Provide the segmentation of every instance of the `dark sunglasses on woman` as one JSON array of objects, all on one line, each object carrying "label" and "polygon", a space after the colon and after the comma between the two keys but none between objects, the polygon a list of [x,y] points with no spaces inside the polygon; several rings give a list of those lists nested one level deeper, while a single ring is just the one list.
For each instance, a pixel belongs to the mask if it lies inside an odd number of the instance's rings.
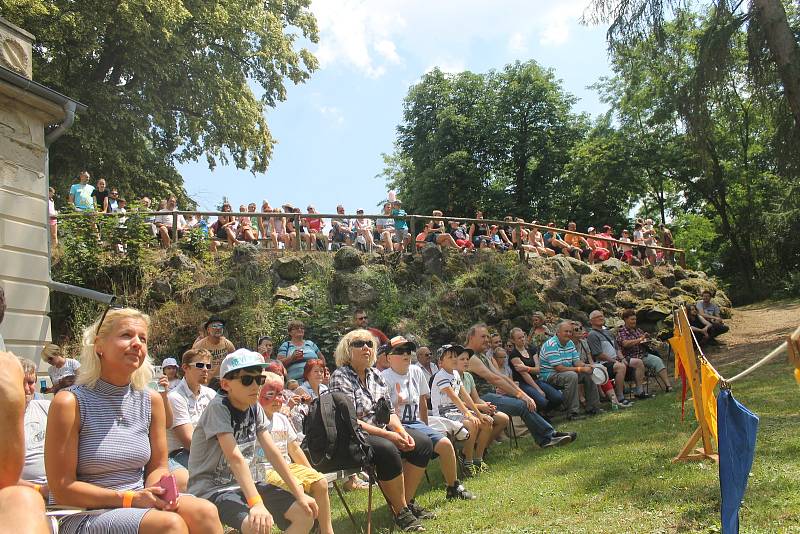
[{"label": "dark sunglasses on woman", "polygon": [[371,348],[373,348],[373,341],[371,340],[355,340],[350,343],[350,347],[355,348],[361,348],[365,346]]}]

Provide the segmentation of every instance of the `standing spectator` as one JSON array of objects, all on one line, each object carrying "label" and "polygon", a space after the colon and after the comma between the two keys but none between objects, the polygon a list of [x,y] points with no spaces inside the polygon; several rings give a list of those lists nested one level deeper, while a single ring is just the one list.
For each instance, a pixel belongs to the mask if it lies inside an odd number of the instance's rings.
[{"label": "standing spectator", "polygon": [[[489,337],[487,327],[483,324],[477,324],[470,327],[467,336],[467,348],[473,350],[474,354],[470,359],[468,368],[474,379],[479,395],[485,402],[495,405],[499,411],[503,412],[510,417],[515,416],[521,417],[532,437],[540,447],[545,448],[557,445],[564,445],[576,440],[577,434],[558,432],[536,412],[536,403],[509,379],[502,375],[493,363],[485,354],[489,346]],[[502,389],[504,394],[495,393],[498,388]]]},{"label": "standing spectator", "polygon": [[49,228],[51,247],[55,249],[58,245],[58,212],[55,208],[54,200],[55,190],[53,187],[49,187],[48,192],[48,218]]},{"label": "standing spectator", "polygon": [[95,188],[89,184],[90,174],[86,171],[82,171],[79,176],[79,183],[72,185],[69,192],[68,203],[74,206],[77,210],[85,212],[92,211],[95,209],[93,193]]},{"label": "standing spectator", "polygon": [[426,346],[419,346],[416,351],[416,365],[422,369],[426,376],[426,380],[430,381],[434,375],[438,372],[439,368],[432,360],[432,356],[430,348]]},{"label": "standing spectator", "polygon": [[167,430],[167,441],[168,463],[169,470],[176,476],[180,491],[186,491],[189,475],[188,471],[189,453],[193,433],[201,415],[211,401],[216,396],[216,392],[207,386],[209,380],[211,368],[211,354],[205,349],[190,349],[184,353],[181,359],[184,376],[173,390],[168,393],[167,399],[173,414],[172,423]]},{"label": "standing spectator", "polygon": [[[258,354],[242,348],[225,358],[221,364],[219,379],[224,393],[216,396],[209,404],[201,416],[192,435],[189,462],[190,470],[189,492],[211,501],[217,508],[218,517],[228,526],[245,533],[270,533],[273,522],[283,530],[300,533],[310,531],[318,512],[316,502],[304,493],[303,489],[295,480],[269,433],[269,425],[263,409],[258,402],[259,389],[265,382],[263,358]],[[290,490],[286,491],[270,484],[255,482],[251,473],[258,444],[266,457]]]},{"label": "standing spectator", "polygon": [[219,368],[224,358],[235,350],[233,343],[224,336],[225,321],[220,317],[212,316],[204,323],[204,331],[206,336],[194,342],[192,349],[203,349],[208,351],[211,355],[212,368],[211,371],[210,387],[216,389],[219,383],[218,378]]},{"label": "standing spectator", "polygon": [[119,207],[119,193],[117,188],[112,188],[108,198],[108,202],[107,213],[112,213],[116,212]]},{"label": "standing spectator", "polygon": [[97,183],[97,188],[90,194],[94,199],[95,208],[98,212],[105,213],[109,212],[109,192],[106,188],[106,179],[100,178]]},{"label": "standing spectator", "polygon": [[46,391],[49,393],[55,393],[62,389],[72,386],[75,382],[81,365],[79,361],[71,358],[64,357],[61,347],[55,344],[46,344],[42,351],[42,359],[50,365],[48,372],[52,386]]},{"label": "standing spectator", "polygon": [[[307,240],[308,250],[316,250],[323,246],[322,250],[328,250],[328,238],[322,231],[324,223],[322,219],[318,217],[302,218],[302,224],[307,230],[307,234],[303,237]],[[313,205],[307,205],[307,213],[312,214],[318,213]]]},{"label": "standing spectator", "polygon": [[[0,350],[0,398],[4,400],[0,405],[0,469],[0,523],[7,532],[30,534],[45,534],[50,532],[45,517],[44,499],[34,489],[17,485],[19,481],[26,457],[25,415],[26,409],[25,390],[20,386],[24,379],[24,373],[19,360],[12,354]],[[5,307],[4,301],[0,300],[0,323]],[[3,289],[0,285],[0,296]]]},{"label": "standing spectator", "polygon": [[[355,330],[345,334],[337,346],[335,353],[337,368],[331,376],[329,387],[331,391],[337,391],[344,394],[353,401],[359,426],[367,435],[367,440],[372,448],[378,482],[392,510],[396,525],[403,531],[419,531],[424,530],[419,520],[431,518],[431,513],[415,503],[414,496],[423,477],[434,448],[430,438],[417,430],[404,428],[391,403],[391,397],[385,382],[378,371],[373,368],[376,356],[375,338],[367,330]],[[377,408],[382,404],[388,408],[379,414]]]},{"label": "standing spectator", "polygon": [[44,462],[44,444],[48,413],[50,406],[50,400],[38,400],[34,398],[37,384],[36,374],[37,370],[36,365],[33,361],[23,358],[18,358],[22,366],[24,375],[23,384],[25,395],[25,414],[24,418],[25,434],[25,461],[18,485],[31,487],[42,495],[45,500],[49,494]]},{"label": "standing spectator", "polygon": [[[675,244],[673,235],[671,231],[664,223],[659,223],[659,229],[661,233],[661,241],[663,246],[667,248],[674,248]],[[674,263],[674,252],[670,251],[665,251],[665,261],[670,263]]]},{"label": "standing spectator", "polygon": [[180,531],[194,533],[222,533],[222,527],[213,506],[204,500],[183,494],[173,503],[163,499],[164,490],[156,484],[163,476],[168,474],[165,430],[166,420],[163,397],[146,387],[154,375],[147,349],[149,317],[135,309],[110,309],[83,332],[82,369],[79,386],[56,394],[50,408],[45,445],[45,462],[49,485],[54,502],[59,505],[102,510],[98,512],[71,515],[61,520],[60,531],[66,533],[111,532],[129,534],[140,532]]},{"label": "standing spectator", "polygon": [[696,304],[696,310],[701,317],[711,324],[708,332],[711,339],[715,339],[716,337],[729,331],[729,327],[722,322],[721,315],[721,311],[718,305],[711,300],[713,296],[710,290],[702,290],[701,299]]},{"label": "standing spectator", "polygon": [[569,321],[562,321],[556,328],[556,334],[543,344],[540,351],[541,377],[550,384],[563,390],[565,408],[568,412],[568,418],[572,420],[580,418],[579,409],[579,386],[583,385],[587,401],[587,407],[586,412],[590,415],[597,415],[602,411],[599,407],[599,396],[597,388],[591,380],[592,372],[592,367],[583,363],[571,338],[575,326]]},{"label": "standing spectator", "polygon": [[628,243],[632,243],[628,229],[624,229],[619,240],[623,243],[619,245],[619,249],[621,256],[620,260],[624,261],[630,265],[634,265],[634,256],[633,247]]},{"label": "standing spectator", "polygon": [[392,202],[392,209],[391,213],[393,218],[395,231],[394,238],[396,241],[404,249],[410,244],[411,238],[407,221],[406,221],[405,216],[407,215],[406,211],[402,209],[402,203],[398,198]]},{"label": "standing spectator", "polygon": [[324,360],[324,356],[318,347],[313,341],[304,339],[305,330],[305,326],[303,322],[299,320],[292,320],[287,324],[287,329],[290,339],[282,343],[278,349],[277,358],[287,369],[287,374],[289,379],[299,380],[302,376],[306,361],[318,358]]},{"label": "standing spectator", "polygon": [[641,360],[646,367],[658,375],[668,393],[672,390],[672,385],[662,358],[648,351],[648,345],[651,341],[649,335],[645,332],[637,327],[637,319],[635,310],[631,309],[625,309],[622,314],[623,325],[619,330],[617,336],[617,342],[622,348],[622,352],[629,362],[636,359]]},{"label": "standing spectator", "polygon": [[353,316],[354,323],[353,324],[355,329],[365,329],[371,332],[378,340],[381,345],[389,343],[389,339],[387,335],[380,330],[369,326],[369,317],[365,310],[359,308],[354,311]]}]

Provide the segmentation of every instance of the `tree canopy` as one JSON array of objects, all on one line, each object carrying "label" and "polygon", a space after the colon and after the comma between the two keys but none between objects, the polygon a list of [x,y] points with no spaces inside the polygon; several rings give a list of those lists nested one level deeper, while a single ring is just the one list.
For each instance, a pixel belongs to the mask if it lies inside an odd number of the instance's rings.
[{"label": "tree canopy", "polygon": [[0,0],[3,17],[35,34],[34,79],[88,105],[88,112],[78,117],[73,128],[51,148],[50,163],[55,185],[62,190],[84,167],[97,176],[109,177],[122,192],[163,196],[167,190],[186,197],[174,164],[204,158],[211,169],[219,162],[257,173],[266,171],[274,143],[263,112],[286,98],[285,82],[303,83],[318,65],[313,55],[300,44],[317,40],[317,24],[309,9],[310,0],[225,0],[142,1]]}]

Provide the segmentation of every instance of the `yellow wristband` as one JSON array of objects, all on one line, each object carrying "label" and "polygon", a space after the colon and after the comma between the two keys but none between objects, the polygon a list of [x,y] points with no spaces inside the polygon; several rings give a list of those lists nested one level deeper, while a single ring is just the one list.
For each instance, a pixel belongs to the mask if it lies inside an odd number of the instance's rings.
[{"label": "yellow wristband", "polygon": [[33,488],[37,493],[39,493],[41,489],[41,485],[37,484],[35,484],[34,483]]},{"label": "yellow wristband", "polygon": [[259,504],[263,503],[263,499],[259,494],[255,497],[247,499],[247,503],[249,508],[251,508],[258,504]]},{"label": "yellow wristband", "polygon": [[135,495],[135,491],[125,491],[123,494],[123,499],[122,504],[123,508],[129,508],[132,506],[132,502]]}]

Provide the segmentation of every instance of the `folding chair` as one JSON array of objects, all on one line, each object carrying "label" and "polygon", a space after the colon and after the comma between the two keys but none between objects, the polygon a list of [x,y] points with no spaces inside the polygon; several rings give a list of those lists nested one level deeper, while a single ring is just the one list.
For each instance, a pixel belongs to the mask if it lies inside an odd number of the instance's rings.
[{"label": "folding chair", "polygon": [[49,524],[52,534],[59,534],[59,529],[60,521],[66,517],[77,514],[90,515],[97,515],[107,511],[106,509],[92,510],[88,510],[81,508],[77,508],[65,506],[51,506],[53,507],[48,507],[45,514]]},{"label": "folding chair", "polygon": [[509,422],[507,428],[509,432],[509,444],[512,450],[519,447],[517,434],[515,426],[513,419],[513,416],[509,416]]}]

